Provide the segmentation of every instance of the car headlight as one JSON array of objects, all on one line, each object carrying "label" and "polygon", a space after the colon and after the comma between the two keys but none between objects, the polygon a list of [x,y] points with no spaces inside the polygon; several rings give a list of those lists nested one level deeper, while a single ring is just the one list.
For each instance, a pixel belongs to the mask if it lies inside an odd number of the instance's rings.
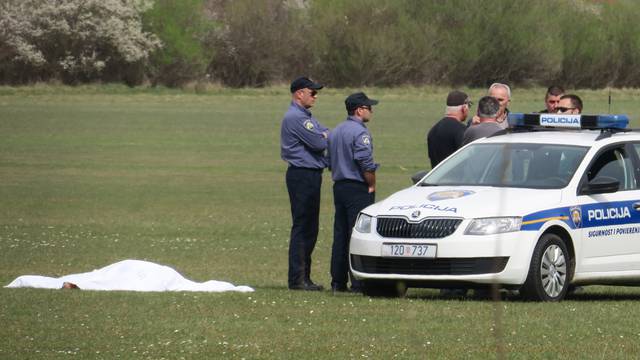
[{"label": "car headlight", "polygon": [[356,221],[354,228],[357,231],[361,233],[369,233],[371,232],[371,228],[372,216],[362,213],[360,213]]},{"label": "car headlight", "polygon": [[464,234],[471,235],[487,235],[519,231],[522,223],[522,217],[496,217],[494,218],[483,218],[473,219],[466,229]]}]

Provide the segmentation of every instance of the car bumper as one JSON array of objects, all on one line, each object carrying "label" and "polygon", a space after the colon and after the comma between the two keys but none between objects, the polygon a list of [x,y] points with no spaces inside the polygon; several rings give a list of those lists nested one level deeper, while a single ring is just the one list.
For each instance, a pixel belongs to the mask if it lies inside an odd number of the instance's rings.
[{"label": "car bumper", "polygon": [[[363,280],[387,280],[404,281],[415,286],[423,285],[427,286],[457,283],[517,285],[523,284],[528,274],[530,261],[537,234],[530,231],[522,231],[493,235],[464,235],[462,229],[467,228],[463,222],[456,232],[449,236],[437,239],[413,239],[383,238],[375,232],[364,234],[354,230],[350,242],[350,266],[355,278]],[[382,257],[382,245],[394,243],[432,244],[437,246],[435,258],[395,257]]]}]

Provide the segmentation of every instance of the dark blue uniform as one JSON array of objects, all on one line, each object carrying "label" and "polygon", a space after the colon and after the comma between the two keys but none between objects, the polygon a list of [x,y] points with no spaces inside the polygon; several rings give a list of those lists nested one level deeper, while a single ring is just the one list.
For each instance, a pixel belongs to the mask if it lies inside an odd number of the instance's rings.
[{"label": "dark blue uniform", "polygon": [[319,217],[322,171],[327,165],[325,154],[327,146],[327,140],[323,134],[329,130],[315,119],[308,110],[296,103],[292,102],[282,121],[281,128],[281,156],[289,165],[286,175],[286,182],[291,205],[292,223],[289,251],[289,261],[288,282],[289,288],[298,288],[310,283],[311,256],[317,240],[319,225]]},{"label": "dark blue uniform", "polygon": [[[348,257],[349,243],[353,226],[360,211],[375,201],[375,193],[368,193],[368,186],[363,175],[364,172],[375,172],[379,165],[374,162],[373,155],[373,144],[371,136],[364,123],[354,116],[350,116],[334,129],[329,137],[329,152],[330,166],[332,173],[335,211],[334,230],[331,264],[332,288],[344,290],[349,279],[349,261]],[[361,285],[352,278],[351,283],[353,289],[358,289]]]}]

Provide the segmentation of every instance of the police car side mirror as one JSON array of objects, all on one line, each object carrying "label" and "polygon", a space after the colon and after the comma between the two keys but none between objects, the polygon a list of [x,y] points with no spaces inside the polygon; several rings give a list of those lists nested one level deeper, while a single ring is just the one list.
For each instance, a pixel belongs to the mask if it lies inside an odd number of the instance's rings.
[{"label": "police car side mirror", "polygon": [[620,182],[616,179],[611,177],[605,176],[598,176],[592,180],[582,186],[580,193],[582,195],[587,195],[608,193],[612,193],[618,191]]},{"label": "police car side mirror", "polygon": [[423,178],[428,172],[429,171],[421,171],[411,176],[411,181],[412,179],[413,184],[415,184]]}]

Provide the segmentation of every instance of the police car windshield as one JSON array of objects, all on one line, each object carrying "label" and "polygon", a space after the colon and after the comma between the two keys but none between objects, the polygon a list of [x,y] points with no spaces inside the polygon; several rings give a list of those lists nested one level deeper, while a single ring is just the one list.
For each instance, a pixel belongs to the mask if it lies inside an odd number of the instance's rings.
[{"label": "police car windshield", "polygon": [[427,176],[419,185],[424,186],[462,185],[467,186],[487,186],[529,188],[563,188],[568,184],[587,151],[588,147],[548,144],[534,144],[492,143],[490,144],[472,144],[460,152],[449,158]]}]

